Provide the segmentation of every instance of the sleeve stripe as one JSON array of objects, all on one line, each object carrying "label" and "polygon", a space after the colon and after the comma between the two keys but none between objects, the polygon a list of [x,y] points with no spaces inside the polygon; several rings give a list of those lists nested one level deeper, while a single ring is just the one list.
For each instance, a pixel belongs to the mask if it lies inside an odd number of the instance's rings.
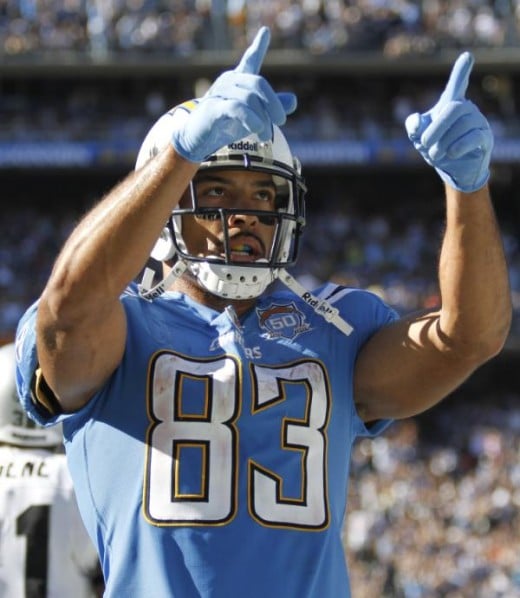
[{"label": "sleeve stripe", "polygon": [[319,294],[318,297],[321,299],[325,299],[328,303],[332,304],[338,301],[343,297],[352,291],[353,289],[340,286],[333,283],[328,283],[324,288]]}]

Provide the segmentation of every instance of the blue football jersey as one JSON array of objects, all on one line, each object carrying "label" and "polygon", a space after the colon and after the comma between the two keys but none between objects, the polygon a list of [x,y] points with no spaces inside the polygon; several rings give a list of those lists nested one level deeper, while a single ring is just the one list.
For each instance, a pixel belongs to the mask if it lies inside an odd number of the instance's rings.
[{"label": "blue football jersey", "polygon": [[359,349],[375,331],[398,316],[374,294],[327,284],[314,292],[336,307],[354,329],[348,337],[326,321],[302,299],[288,291],[276,291],[259,299],[255,307],[239,319],[231,308],[219,313],[177,292],[168,292],[151,303],[139,297],[132,286],[122,297],[129,327],[123,360],[101,391],[81,411],[46,420],[30,401],[30,382],[36,367],[34,320],[37,306],[30,308],[20,323],[17,336],[18,386],[26,410],[42,425],[63,421],[66,450],[82,516],[99,552],[106,580],[106,596],[146,598],[236,597],[349,597],[349,582],[341,536],[346,504],[351,449],[356,437],[378,435],[390,423],[382,420],[367,428],[357,414],[353,398],[353,371]]}]

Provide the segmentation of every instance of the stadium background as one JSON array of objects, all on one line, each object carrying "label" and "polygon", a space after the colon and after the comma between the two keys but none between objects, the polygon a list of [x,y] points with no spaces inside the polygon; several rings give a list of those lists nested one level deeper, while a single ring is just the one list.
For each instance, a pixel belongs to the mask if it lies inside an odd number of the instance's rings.
[{"label": "stadium background", "polygon": [[520,597],[520,462],[520,384],[516,367],[520,366],[520,117],[520,4],[519,0],[452,2],[437,0],[290,1],[86,0],[0,0],[0,169],[2,217],[0,223],[0,340],[9,341],[22,310],[39,295],[60,245],[81,213],[130,170],[142,137],[157,116],[176,102],[201,94],[215,75],[234,64],[260,23],[271,25],[274,40],[263,70],[276,88],[293,89],[301,105],[284,130],[303,163],[308,186],[308,225],[296,274],[308,286],[325,278],[373,289],[402,312],[434,305],[439,298],[434,269],[442,227],[443,189],[435,173],[421,161],[404,134],[403,120],[409,112],[430,108],[444,85],[452,63],[462,49],[472,48],[477,59],[468,94],[489,118],[496,135],[491,185],[508,257],[516,316],[506,349],[439,406],[424,415],[395,425],[382,439],[358,443],[354,456],[345,542],[352,573],[355,598],[398,597]]}]

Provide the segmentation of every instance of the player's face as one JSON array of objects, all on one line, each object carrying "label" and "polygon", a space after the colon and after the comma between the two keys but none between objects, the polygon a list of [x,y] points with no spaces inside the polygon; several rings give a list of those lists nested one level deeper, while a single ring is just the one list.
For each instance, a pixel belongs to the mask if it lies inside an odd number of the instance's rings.
[{"label": "player's face", "polygon": [[[195,190],[199,207],[238,209],[275,212],[276,188],[271,175],[266,173],[241,170],[207,170],[199,173],[194,180]],[[275,222],[267,217],[263,219],[261,215],[236,212],[226,216],[229,238],[230,256],[233,261],[249,262],[268,257],[275,232]],[[211,218],[184,216],[182,225],[183,237],[189,253],[202,257],[210,255],[225,257],[224,242],[225,237],[221,217]],[[190,204],[191,200],[186,194],[181,203],[182,208]]]}]

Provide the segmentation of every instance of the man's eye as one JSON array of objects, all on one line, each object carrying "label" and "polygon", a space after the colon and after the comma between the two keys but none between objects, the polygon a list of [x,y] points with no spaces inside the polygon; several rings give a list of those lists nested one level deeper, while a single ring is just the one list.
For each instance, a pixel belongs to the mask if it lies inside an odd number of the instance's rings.
[{"label": "man's eye", "polygon": [[274,200],[274,194],[273,192],[269,190],[264,190],[266,191],[260,191],[256,194],[258,199],[263,202],[275,201]]},{"label": "man's eye", "polygon": [[224,196],[225,192],[223,188],[221,187],[210,187],[212,188],[203,189],[200,194],[200,195],[204,196],[213,197],[220,197]]}]

